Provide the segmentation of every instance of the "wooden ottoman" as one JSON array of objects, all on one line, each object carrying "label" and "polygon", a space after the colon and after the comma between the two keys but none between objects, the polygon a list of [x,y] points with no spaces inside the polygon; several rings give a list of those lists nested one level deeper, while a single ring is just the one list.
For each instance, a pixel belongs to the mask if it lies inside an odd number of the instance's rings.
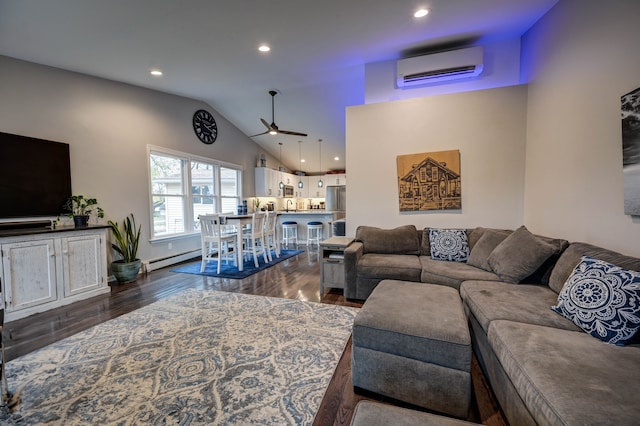
[{"label": "wooden ottoman", "polygon": [[352,378],[354,386],[428,409],[460,418],[467,418],[471,397],[471,376],[470,372],[472,355],[471,342],[467,321],[458,291],[450,287],[393,280],[384,280],[378,284],[357,315],[353,327]]}]

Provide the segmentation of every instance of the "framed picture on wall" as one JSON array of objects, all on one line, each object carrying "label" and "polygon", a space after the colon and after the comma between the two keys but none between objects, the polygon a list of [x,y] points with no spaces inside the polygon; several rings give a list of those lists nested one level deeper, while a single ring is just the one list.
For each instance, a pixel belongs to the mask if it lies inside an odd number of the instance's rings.
[{"label": "framed picture on wall", "polygon": [[626,215],[640,216],[640,88],[621,96],[622,141],[623,155],[624,202],[624,211]]},{"label": "framed picture on wall", "polygon": [[397,176],[398,184],[399,204],[400,212],[438,210],[461,210],[461,183],[460,150],[451,150],[435,152],[397,156]]}]

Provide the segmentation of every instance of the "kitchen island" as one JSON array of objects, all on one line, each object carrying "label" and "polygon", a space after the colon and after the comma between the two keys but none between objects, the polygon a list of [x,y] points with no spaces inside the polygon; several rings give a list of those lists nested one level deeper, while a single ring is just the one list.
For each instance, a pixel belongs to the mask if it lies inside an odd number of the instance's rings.
[{"label": "kitchen island", "polygon": [[332,222],[345,217],[345,211],[332,211],[320,209],[313,209],[311,210],[282,210],[278,211],[277,224],[277,233],[279,241],[282,241],[282,230],[281,223],[287,221],[294,221],[298,223],[297,233],[298,235],[298,244],[306,245],[307,237],[307,222],[316,221],[323,223],[322,241],[331,237]]}]

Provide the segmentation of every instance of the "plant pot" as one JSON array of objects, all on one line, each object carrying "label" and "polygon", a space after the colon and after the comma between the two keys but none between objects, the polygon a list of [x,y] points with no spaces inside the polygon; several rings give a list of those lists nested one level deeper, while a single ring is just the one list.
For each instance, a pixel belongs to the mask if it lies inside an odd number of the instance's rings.
[{"label": "plant pot", "polygon": [[75,227],[87,227],[90,217],[89,215],[75,215],[77,216],[73,216]]},{"label": "plant pot", "polygon": [[141,260],[137,259],[132,262],[123,262],[122,260],[113,262],[111,265],[111,267],[113,274],[119,283],[124,283],[131,282],[136,280],[140,269],[141,264]]}]

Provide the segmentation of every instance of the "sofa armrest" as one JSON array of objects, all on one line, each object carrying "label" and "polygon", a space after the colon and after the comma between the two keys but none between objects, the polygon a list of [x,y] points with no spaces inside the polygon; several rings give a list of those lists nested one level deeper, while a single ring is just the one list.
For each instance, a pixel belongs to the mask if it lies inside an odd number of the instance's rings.
[{"label": "sofa armrest", "polygon": [[345,299],[355,299],[357,295],[357,264],[363,253],[364,246],[362,242],[356,241],[347,247],[344,251],[345,284],[344,291],[344,295]]}]

